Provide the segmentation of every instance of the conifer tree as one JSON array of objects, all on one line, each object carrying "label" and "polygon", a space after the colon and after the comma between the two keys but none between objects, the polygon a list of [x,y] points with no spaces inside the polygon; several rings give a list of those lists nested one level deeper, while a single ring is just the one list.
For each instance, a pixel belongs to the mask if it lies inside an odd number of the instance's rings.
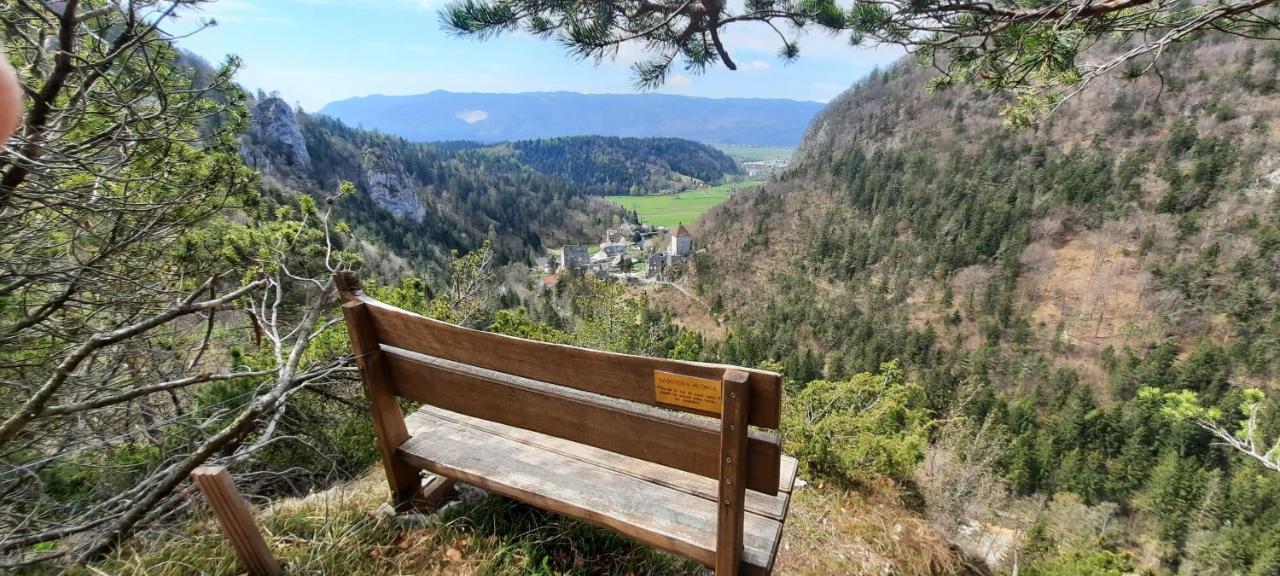
[{"label": "conifer tree", "polygon": [[1123,446],[1119,454],[1112,462],[1107,474],[1107,490],[1113,497],[1124,498],[1132,491],[1141,486],[1153,462],[1152,450],[1148,438],[1135,432],[1128,439]]},{"label": "conifer tree", "polygon": [[1021,435],[1014,441],[1007,456],[1006,477],[1014,491],[1021,494],[1029,494],[1034,492],[1039,488],[1041,471],[1040,464],[1033,448],[1033,444],[1028,435]]},{"label": "conifer tree", "polygon": [[[442,13],[443,26],[454,33],[482,38],[518,31],[558,41],[574,57],[600,61],[616,56],[623,45],[634,43],[644,46],[650,57],[632,66],[638,86],[659,87],[679,68],[698,73],[716,65],[737,70],[731,46],[721,37],[726,30],[762,22],[776,32],[779,57],[789,61],[801,55],[801,31],[812,28],[848,39],[852,45],[896,43],[941,70],[930,86],[936,89],[964,83],[1013,93],[1020,101],[1005,110],[1009,119],[1017,123],[1035,122],[1097,78],[1127,65],[1132,76],[1152,71],[1169,46],[1206,31],[1256,38],[1274,38],[1276,24],[1269,7],[1277,0],[1240,0],[1186,5],[1154,0],[1099,2],[1082,0],[1026,5],[1013,2],[977,3],[942,0],[839,3],[835,0],[748,0],[739,6],[722,0],[609,0],[585,3],[567,0],[454,0]],[[1124,48],[1094,64],[1083,57],[1094,44],[1113,35],[1121,37]]]},{"label": "conifer tree", "polygon": [[1179,545],[1186,532],[1191,515],[1198,501],[1199,491],[1197,472],[1192,464],[1186,461],[1173,450],[1167,450],[1152,470],[1141,495],[1138,500],[1139,506],[1151,515],[1158,525],[1158,535],[1167,542]]}]

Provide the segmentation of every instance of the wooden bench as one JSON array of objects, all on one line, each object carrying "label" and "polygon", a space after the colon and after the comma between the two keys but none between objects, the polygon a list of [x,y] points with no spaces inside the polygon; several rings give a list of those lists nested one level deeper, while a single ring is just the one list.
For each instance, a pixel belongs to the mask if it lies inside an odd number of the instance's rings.
[{"label": "wooden bench", "polygon": [[[397,507],[435,505],[457,480],[548,510],[614,530],[642,542],[714,567],[717,575],[771,573],[796,473],[796,460],[781,454],[779,435],[781,380],[776,373],[727,366],[619,354],[528,340],[464,328],[395,308],[364,295],[352,275],[337,277],[346,322],[363,377],[383,465]],[[422,403],[422,407],[405,418],[398,397]],[[424,483],[422,469],[438,476]]]}]

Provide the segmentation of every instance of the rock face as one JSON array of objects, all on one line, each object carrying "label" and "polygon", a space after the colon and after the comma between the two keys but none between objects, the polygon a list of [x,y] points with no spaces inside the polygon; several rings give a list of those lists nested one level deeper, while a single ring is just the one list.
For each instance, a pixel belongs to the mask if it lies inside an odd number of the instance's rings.
[{"label": "rock face", "polygon": [[361,165],[366,192],[378,205],[394,213],[408,216],[420,221],[425,214],[425,210],[417,193],[415,180],[405,171],[403,163],[394,152],[386,149],[374,148],[365,151],[361,158]]},{"label": "rock face", "polygon": [[282,99],[273,97],[261,100],[252,110],[252,120],[245,137],[247,141],[241,150],[246,164],[256,168],[269,175],[284,178],[303,175],[310,167],[311,161],[304,138],[292,109]]},{"label": "rock face", "polygon": [[[242,155],[247,165],[256,168],[266,177],[299,189],[324,188],[331,183],[320,182],[307,147],[307,140],[298,119],[289,105],[279,97],[262,98],[252,110],[252,122],[243,139]],[[406,171],[400,158],[394,151],[382,146],[373,146],[361,152],[359,163],[360,175],[346,174],[341,177],[356,181],[359,188],[380,206],[394,213],[421,220],[426,212],[418,195],[416,182]]]}]

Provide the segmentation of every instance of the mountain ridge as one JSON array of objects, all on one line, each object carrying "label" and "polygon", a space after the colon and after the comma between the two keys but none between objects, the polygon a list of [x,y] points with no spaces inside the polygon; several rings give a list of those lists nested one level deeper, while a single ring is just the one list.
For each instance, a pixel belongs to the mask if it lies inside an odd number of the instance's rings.
[{"label": "mountain ridge", "polygon": [[568,90],[538,90],[507,92],[474,92],[437,89],[426,92],[415,94],[390,94],[374,93],[361,96],[355,96],[329,102],[325,106],[338,102],[376,98],[395,98],[441,94],[452,95],[503,95],[522,96],[555,95],[602,96],[666,96],[704,100],[732,101],[736,100],[753,101],[798,103],[811,103],[824,106],[829,103],[816,100],[808,100],[789,98],[720,96],[691,96],[679,94],[659,93],[598,92],[587,92]]},{"label": "mountain ridge", "polygon": [[818,102],[782,99],[750,98],[709,98],[667,94],[595,94],[572,92],[478,93],[438,91],[414,95],[371,95],[330,102],[315,113],[340,119],[349,125],[400,136],[413,141],[467,140],[493,142],[588,135],[627,137],[672,137],[725,145],[768,146],[791,146],[799,143],[811,119],[826,105]]}]

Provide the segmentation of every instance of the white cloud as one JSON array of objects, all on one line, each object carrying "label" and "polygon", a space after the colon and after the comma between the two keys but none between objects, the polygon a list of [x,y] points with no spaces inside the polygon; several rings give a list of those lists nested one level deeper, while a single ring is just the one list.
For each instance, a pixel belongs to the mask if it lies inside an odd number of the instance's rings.
[{"label": "white cloud", "polygon": [[679,87],[688,87],[693,81],[687,76],[683,74],[677,74],[670,78],[667,83],[672,86]]},{"label": "white cloud", "polygon": [[488,112],[484,110],[464,110],[455,114],[454,116],[468,124],[472,124],[486,120],[488,117]]},{"label": "white cloud", "polygon": [[[834,35],[814,29],[797,30],[781,26],[782,35],[797,45],[801,59],[810,58],[840,61],[872,61],[878,64],[887,64],[904,55],[904,49],[895,45],[850,46],[848,32]],[[783,42],[777,31],[762,22],[744,22],[726,27],[721,34],[725,46],[734,53],[745,52],[776,55],[783,46]]]},{"label": "white cloud", "polygon": [[330,6],[339,5],[352,5],[385,8],[406,8],[426,10],[432,9],[433,0],[290,0],[294,3],[308,5],[326,5]]},{"label": "white cloud", "polygon": [[649,57],[644,44],[638,41],[631,41],[620,44],[614,57],[605,61],[611,64],[626,68],[630,67],[634,64]]},{"label": "white cloud", "polygon": [[747,68],[754,70],[766,70],[771,68],[771,64],[769,62],[762,60],[753,60],[748,63]]}]

